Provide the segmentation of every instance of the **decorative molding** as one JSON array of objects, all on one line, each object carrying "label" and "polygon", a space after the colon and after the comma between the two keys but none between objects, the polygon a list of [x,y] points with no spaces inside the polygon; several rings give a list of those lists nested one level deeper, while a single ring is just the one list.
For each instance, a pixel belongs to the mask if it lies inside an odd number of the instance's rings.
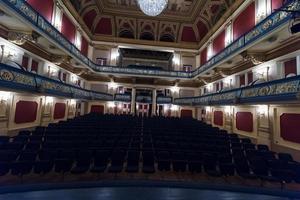
[{"label": "decorative molding", "polygon": [[1,87],[5,88],[19,91],[24,92],[24,91],[40,93],[70,98],[74,98],[92,100],[101,100],[108,101],[113,100],[113,96],[109,94],[92,91],[81,88],[55,80],[36,74],[19,69],[4,64],[0,64],[0,81]]},{"label": "decorative molding", "polygon": [[222,105],[235,104],[252,103],[269,102],[292,101],[297,101],[299,96],[300,86],[300,76],[293,76],[295,77],[286,78],[254,85],[241,88],[238,88],[222,92],[210,94],[209,95],[194,97],[178,98],[174,100],[174,104],[185,105]]},{"label": "decorative molding", "polygon": [[26,41],[30,41],[34,42],[34,39],[32,35],[30,34],[18,32],[9,32],[8,35],[8,41],[9,41],[15,44],[19,45],[23,45]]},{"label": "decorative molding", "polygon": [[253,53],[246,51],[242,52],[240,55],[243,57],[244,61],[249,61],[253,63],[254,65],[258,65],[264,63],[266,60],[266,56],[262,53]]}]

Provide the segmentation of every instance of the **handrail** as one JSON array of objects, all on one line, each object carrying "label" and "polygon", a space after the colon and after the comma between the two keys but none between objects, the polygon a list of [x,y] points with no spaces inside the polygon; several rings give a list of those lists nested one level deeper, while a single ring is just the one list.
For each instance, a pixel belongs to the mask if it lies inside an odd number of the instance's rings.
[{"label": "handrail", "polygon": [[[282,11],[276,11],[264,19],[251,30],[239,38],[220,52],[214,56],[203,65],[190,72],[178,71],[155,70],[145,69],[137,69],[114,66],[101,66],[96,64],[80,52],[75,45],[68,41],[57,29],[35,10],[24,0],[1,0],[0,4],[4,4],[16,12],[27,20],[43,33],[74,56],[83,63],[96,72],[104,73],[108,73],[145,76],[160,77],[169,77],[187,79],[195,78],[206,70],[210,69],[239,50],[243,49],[251,43],[255,41],[271,31],[286,23],[291,17],[291,15]],[[283,6],[291,10],[296,10],[300,9],[300,2],[293,0],[295,1],[289,1]]]},{"label": "handrail", "polygon": [[258,84],[256,85],[243,87],[225,91],[223,92],[219,92],[202,96],[181,98],[174,99],[174,103],[180,105],[224,105],[231,104],[254,103],[265,102],[288,101],[298,100],[298,93],[300,90],[300,75],[297,76],[275,80]]},{"label": "handrail", "polygon": [[115,93],[114,100],[117,101],[126,102],[130,102],[131,100],[131,94],[123,94],[117,93],[116,95]]},{"label": "handrail", "polygon": [[0,87],[7,89],[11,89],[23,92],[24,91],[40,93],[51,95],[60,96],[70,98],[74,98],[92,100],[112,100],[113,96],[109,94],[93,91],[74,86],[74,85],[64,83],[60,81],[49,78],[44,76],[29,72],[19,69],[13,67],[2,63],[0,63],[0,83],[1,83]]},{"label": "handrail", "polygon": [[171,104],[173,100],[173,98],[169,96],[157,96],[156,103],[159,104]]}]

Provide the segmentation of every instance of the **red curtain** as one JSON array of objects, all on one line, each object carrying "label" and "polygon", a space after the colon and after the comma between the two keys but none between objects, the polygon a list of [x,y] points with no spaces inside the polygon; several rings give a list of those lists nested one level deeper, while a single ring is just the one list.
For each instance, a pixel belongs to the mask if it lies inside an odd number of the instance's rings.
[{"label": "red curtain", "polygon": [[296,76],[297,72],[297,69],[296,58],[293,59],[285,62],[284,63],[285,77],[290,74],[295,74]]},{"label": "red curtain", "polygon": [[22,67],[26,69],[28,68],[29,58],[27,56],[23,56],[22,61]]},{"label": "red curtain", "polygon": [[72,43],[74,43],[75,40],[76,28],[68,17],[64,14],[63,13],[62,22],[61,33]]},{"label": "red curtain", "polygon": [[66,105],[65,103],[56,103],[54,109],[54,119],[61,119],[65,117]]},{"label": "red curtain", "polygon": [[247,73],[248,79],[248,84],[252,82],[253,82],[253,72],[252,71]]},{"label": "red curtain", "polygon": [[32,60],[31,71],[37,72],[38,70],[38,64],[40,63],[36,62],[38,61]]},{"label": "red curtain", "polygon": [[245,74],[241,75],[240,76],[240,86],[244,85],[245,87]]},{"label": "red curtain", "polygon": [[255,2],[253,2],[243,11],[242,11],[234,21],[233,24],[233,39],[235,40],[250,30],[255,26]]},{"label": "red curtain", "polygon": [[239,130],[249,132],[253,132],[253,114],[250,112],[237,112],[236,115],[236,128]]},{"label": "red curtain", "polygon": [[207,61],[207,48],[205,48],[201,51],[200,58],[201,56],[201,60],[200,61],[202,62],[200,62],[201,66],[205,64]]},{"label": "red curtain", "polygon": [[54,5],[53,0],[27,0],[28,3],[38,12],[50,22],[52,21],[53,9]]},{"label": "red curtain", "polygon": [[300,114],[292,113],[285,113],[280,116],[280,134],[283,139],[288,141],[296,143],[300,143],[300,132],[299,134],[300,126]]},{"label": "red curtain", "polygon": [[104,106],[102,105],[92,105],[91,108],[91,113],[97,113],[104,114]]},{"label": "red curtain", "polygon": [[214,124],[219,126],[223,126],[223,112],[221,111],[214,111]]},{"label": "red curtain", "polygon": [[88,42],[82,35],[81,48],[81,52],[83,55],[88,56]]},{"label": "red curtain", "polygon": [[215,55],[219,53],[219,52],[225,48],[225,32],[224,30],[214,39],[213,44],[213,55]]},{"label": "red curtain", "polygon": [[33,101],[20,101],[16,103],[15,119],[15,123],[17,124],[33,122],[36,120],[38,108],[38,103]]}]

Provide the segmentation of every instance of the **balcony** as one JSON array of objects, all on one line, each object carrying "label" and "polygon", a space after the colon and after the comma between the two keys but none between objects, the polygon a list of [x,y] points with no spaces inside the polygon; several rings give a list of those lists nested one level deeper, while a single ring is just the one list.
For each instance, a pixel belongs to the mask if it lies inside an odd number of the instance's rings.
[{"label": "balcony", "polygon": [[174,104],[183,105],[194,105],[192,106],[201,105],[220,105],[243,104],[247,104],[251,103],[255,104],[260,103],[273,103],[287,101],[295,101],[299,99],[300,83],[300,76],[293,76],[295,77],[286,78],[272,81],[258,84],[256,85],[239,88],[217,93],[201,96],[196,97],[178,98],[174,100]]},{"label": "balcony", "polygon": [[125,93],[123,94],[115,94],[115,98],[114,99],[115,101],[126,102],[131,102],[131,94],[127,94]]},{"label": "balcony", "polygon": [[50,78],[35,74],[0,63],[0,85],[2,89],[8,90],[12,90],[20,92],[30,92],[30,93],[34,92],[39,94],[56,96],[68,98],[82,99],[89,100],[103,100],[108,101],[113,100],[113,96],[109,94],[91,91],[55,80]]},{"label": "balcony", "polygon": [[[191,72],[155,70],[149,69],[142,69],[113,66],[103,66],[97,65],[85,56],[71,43],[50,23],[37,12],[24,0],[1,0],[0,4],[14,12],[31,24],[40,33],[60,47],[68,52],[84,65],[96,72],[108,74],[121,74],[129,76],[165,77],[169,78],[192,79],[212,68],[229,57],[240,52],[246,48],[252,45],[264,36],[281,26],[288,23],[291,18],[291,15],[285,12],[277,11],[273,13],[263,20],[247,33],[242,36],[212,58],[202,66]],[[300,2],[293,0],[295,1],[290,1],[283,7],[290,10],[300,10]]]},{"label": "balcony", "polygon": [[164,96],[158,96],[156,101],[158,101],[155,103],[160,104],[171,104],[172,102],[172,97]]}]

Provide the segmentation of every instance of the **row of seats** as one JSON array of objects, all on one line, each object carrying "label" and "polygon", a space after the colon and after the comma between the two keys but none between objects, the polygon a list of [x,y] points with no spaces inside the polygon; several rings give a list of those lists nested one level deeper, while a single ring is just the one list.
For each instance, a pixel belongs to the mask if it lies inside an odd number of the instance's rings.
[{"label": "row of seats", "polygon": [[0,137],[0,175],[12,174],[21,176],[32,172],[43,174],[53,171],[63,174],[67,172],[78,173],[92,172],[99,173],[108,171],[113,173],[124,172],[135,172],[154,173],[158,170],[165,171],[200,173],[204,172],[211,176],[231,176],[238,175],[245,178],[284,182],[295,182],[300,183],[300,164],[294,160],[290,154],[271,152],[267,145],[254,145],[249,138],[241,138],[236,134],[229,134],[224,131],[193,119],[187,119],[156,117],[143,118],[126,115],[122,116],[89,114],[78,118],[55,124],[51,124],[47,127],[38,127],[33,131],[20,131],[16,137]]}]

